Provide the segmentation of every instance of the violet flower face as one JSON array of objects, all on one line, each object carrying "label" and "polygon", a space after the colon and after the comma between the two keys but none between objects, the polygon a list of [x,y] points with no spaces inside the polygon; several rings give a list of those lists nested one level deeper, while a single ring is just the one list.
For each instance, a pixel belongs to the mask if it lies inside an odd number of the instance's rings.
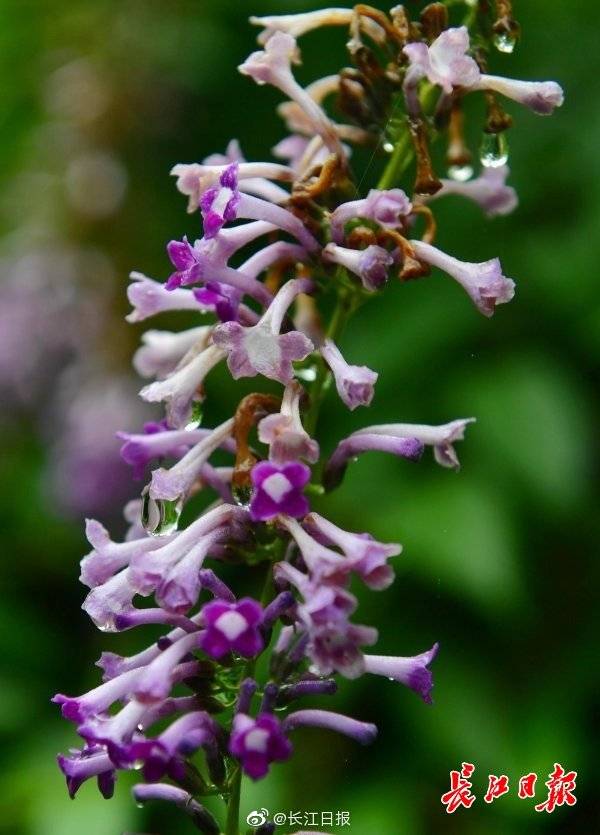
[{"label": "violet flower face", "polygon": [[182,241],[172,240],[167,247],[167,251],[172,264],[175,268],[175,271],[166,282],[166,288],[170,290],[178,287],[196,283],[202,276],[201,267],[194,249],[189,243],[185,235]]},{"label": "violet flower face", "polygon": [[323,357],[333,373],[337,391],[341,399],[350,410],[354,410],[359,406],[369,406],[374,396],[374,387],[379,375],[367,367],[348,364],[335,344],[330,340],[326,340],[320,350]]},{"label": "violet flower face", "polygon": [[254,489],[249,508],[251,518],[255,521],[267,521],[281,514],[297,518],[303,517],[309,511],[309,502],[302,492],[310,478],[310,469],[300,461],[294,461],[278,464],[271,462],[263,461],[254,466],[251,473],[252,484]]},{"label": "violet flower face", "polygon": [[202,636],[200,645],[204,652],[214,658],[220,658],[230,651],[247,658],[255,657],[262,649],[264,642],[259,630],[263,615],[262,607],[255,601],[250,598],[244,598],[236,603],[232,603],[220,600],[216,600],[205,605],[202,610],[202,621],[205,631]]},{"label": "violet flower face", "polygon": [[209,239],[215,237],[225,223],[235,220],[237,216],[237,209],[240,199],[240,193],[238,188],[237,169],[237,163],[232,163],[219,178],[219,184],[205,191],[200,200],[200,205],[204,226],[204,236]]},{"label": "violet flower face", "polygon": [[271,714],[265,713],[260,714],[254,719],[243,713],[238,713],[234,718],[229,747],[230,753],[240,760],[244,772],[254,780],[264,777],[268,772],[271,763],[285,761],[291,756],[292,750],[291,744],[285,735],[277,718]]},{"label": "violet flower face", "polygon": [[301,459],[314,463],[319,459],[319,444],[309,436],[303,426],[300,413],[300,402],[304,393],[302,386],[297,381],[293,381],[286,387],[282,400],[280,412],[268,415],[258,423],[258,435],[261,442],[269,445],[270,449],[269,459],[278,464]]},{"label": "violet flower face", "polygon": [[450,94],[456,86],[469,88],[478,83],[480,76],[480,71],[474,59],[466,54],[470,46],[469,33],[465,26],[446,30],[428,47],[425,43],[420,42],[410,43],[403,48],[404,54],[408,57],[410,64],[410,70],[414,72],[417,77],[425,77],[433,84],[440,86],[446,94]]},{"label": "violet flower face", "polygon": [[293,380],[293,361],[303,360],[313,349],[313,344],[306,336],[298,331],[291,331],[281,334],[281,328],[288,309],[298,294],[312,290],[312,282],[302,279],[295,279],[285,283],[256,325],[249,327],[244,327],[237,322],[227,322],[216,327],[213,336],[214,345],[226,353],[228,367],[234,379],[254,376],[258,374],[288,384]]}]

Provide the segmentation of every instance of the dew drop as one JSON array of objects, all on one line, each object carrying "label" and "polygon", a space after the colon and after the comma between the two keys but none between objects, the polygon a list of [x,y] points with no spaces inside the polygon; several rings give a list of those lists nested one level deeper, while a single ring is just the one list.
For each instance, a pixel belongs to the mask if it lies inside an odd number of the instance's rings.
[{"label": "dew drop", "polygon": [[317,371],[315,365],[304,368],[296,369],[296,375],[302,380],[308,382],[312,382],[316,379],[317,375]]},{"label": "dew drop", "polygon": [[389,141],[385,141],[382,146],[385,153],[391,154],[392,153],[394,149],[394,144]]},{"label": "dew drop", "polygon": [[448,175],[450,179],[459,182],[466,182],[472,177],[474,172],[472,166],[468,165],[453,165],[448,168]]},{"label": "dew drop", "polygon": [[509,32],[502,32],[494,35],[493,41],[494,45],[499,52],[509,54],[513,52],[516,44],[517,39],[515,35]]},{"label": "dew drop", "polygon": [[192,405],[192,409],[189,422],[184,427],[186,431],[191,431],[197,429],[201,424],[203,416],[203,405],[201,401],[195,401]]},{"label": "dew drop", "polygon": [[483,166],[489,168],[497,168],[505,165],[508,160],[508,142],[504,133],[490,133],[484,132],[480,149],[480,159]]},{"label": "dew drop", "polygon": [[142,493],[142,503],[141,520],[144,528],[151,536],[162,536],[170,534],[177,530],[179,519],[183,505],[182,499],[172,501],[159,499],[155,499],[150,495],[149,486],[146,486]]},{"label": "dew drop", "polygon": [[144,808],[144,803],[140,802],[136,802],[136,804],[135,804],[137,808],[142,809]]},{"label": "dew drop", "polygon": [[107,633],[113,633],[118,632],[113,621],[107,621],[97,626],[100,632]]},{"label": "dew drop", "polygon": [[232,485],[232,494],[236,504],[242,507],[248,507],[249,505],[252,494],[252,489],[251,485]]}]

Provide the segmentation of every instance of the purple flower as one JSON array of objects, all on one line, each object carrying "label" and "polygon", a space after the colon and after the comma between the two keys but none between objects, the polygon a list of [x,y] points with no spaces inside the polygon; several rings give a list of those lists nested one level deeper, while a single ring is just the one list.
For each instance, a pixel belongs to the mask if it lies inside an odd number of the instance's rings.
[{"label": "purple flower", "polygon": [[[353,19],[353,8],[326,8],[307,12],[286,15],[250,16],[250,23],[264,28],[258,37],[258,42],[264,46],[276,32],[285,32],[297,38],[312,30],[326,26],[349,26]],[[375,35],[376,39],[380,41],[384,34],[377,24],[369,19],[363,19],[371,36]]]},{"label": "purple flower", "polygon": [[292,361],[303,360],[314,348],[312,342],[303,334],[298,331],[280,332],[287,311],[297,294],[312,290],[312,283],[304,279],[294,279],[287,282],[278,293],[257,324],[251,327],[244,328],[238,322],[228,322],[217,326],[214,331],[213,340],[217,349],[226,352],[228,366],[234,379],[254,376],[259,373],[266,377],[277,380],[285,384],[289,383],[293,377]]},{"label": "purple flower", "polygon": [[367,427],[355,433],[351,437],[358,438],[362,435],[377,435],[392,439],[410,437],[416,438],[421,444],[433,447],[435,461],[442,466],[451,468],[459,469],[460,465],[453,443],[464,439],[464,435],[467,425],[476,422],[475,417],[467,419],[458,419],[445,424],[435,426],[411,424],[386,424]]},{"label": "purple flower", "polygon": [[279,89],[302,109],[311,122],[315,133],[319,134],[331,152],[344,159],[344,152],[334,127],[324,111],[304,89],[295,80],[291,68],[297,57],[297,45],[294,37],[278,30],[266,42],[264,51],[255,51],[238,67],[241,73],[249,76],[260,85],[268,83]]},{"label": "purple flower", "polygon": [[[196,352],[205,347],[212,332],[213,327],[209,325],[191,328],[180,332],[176,332],[157,330],[148,330],[142,336],[142,345],[135,353],[133,359],[133,366],[140,376],[147,378],[154,377],[164,377],[173,372],[177,366],[190,351]],[[208,302],[204,307],[209,307]]]},{"label": "purple flower", "polygon": [[124,442],[121,448],[120,453],[124,461],[133,467],[135,479],[143,477],[146,465],[155,458],[170,457],[181,458],[192,447],[210,435],[210,430],[204,429],[188,430],[182,429],[180,430],[167,430],[142,434],[135,434],[124,432],[118,432],[117,437]]},{"label": "purple flower", "polygon": [[72,749],[70,756],[58,755],[57,760],[60,769],[65,776],[70,798],[74,798],[81,785],[89,778],[96,777],[99,790],[104,797],[108,799],[113,796],[116,777],[114,766],[107,753],[101,746],[87,746],[80,750]]},{"label": "purple flower", "polygon": [[143,776],[149,782],[156,782],[166,776],[178,782],[184,781],[186,775],[185,758],[193,754],[215,736],[215,723],[205,711],[192,711],[174,721],[158,737],[151,739],[138,739],[133,741],[129,749],[128,756],[132,763],[143,763]]},{"label": "purple flower", "polygon": [[227,166],[233,162],[238,162],[238,185],[240,190],[280,203],[289,198],[289,193],[269,180],[292,181],[294,172],[289,167],[269,162],[250,163],[245,161],[236,139],[229,143],[227,155],[216,154],[206,159],[203,164],[196,163],[175,165],[169,173],[177,178],[177,190],[189,197],[188,208],[189,213],[198,210],[203,192],[216,184]]},{"label": "purple flower", "polygon": [[[145,551],[133,556],[127,574],[128,581],[139,594],[148,595],[158,588],[167,576],[173,578],[172,571],[181,561],[188,558],[193,563],[199,559],[198,570],[209,548],[214,544],[212,537],[208,540],[204,539],[215,532],[235,538],[243,529],[247,515],[245,509],[232,505],[220,504],[207,511],[175,536],[165,545],[154,551]],[[165,538],[160,537],[161,545]]]},{"label": "purple flower", "polygon": [[475,61],[467,53],[470,47],[468,28],[464,27],[446,29],[429,47],[425,43],[417,42],[406,45],[403,50],[409,59],[410,65],[405,84],[409,86],[414,84],[421,78],[425,77],[433,84],[440,86],[446,94],[451,94],[454,88],[461,87],[467,90],[492,90],[530,108],[539,115],[550,115],[555,107],[563,105],[564,96],[561,87],[554,81],[540,82],[521,81],[481,73]]},{"label": "purple flower", "polygon": [[[152,498],[173,501],[185,496],[200,476],[203,467],[215,450],[230,439],[234,424],[234,419],[230,418],[211,431],[205,431],[198,441],[170,469],[160,468],[153,471],[149,491]],[[181,430],[184,436],[188,430]]]},{"label": "purple flower", "polygon": [[[229,285],[241,295],[246,293],[261,303],[266,305],[271,299],[271,294],[262,284],[244,272],[243,267],[235,270],[225,263],[231,254],[231,241],[223,240],[225,235],[217,237],[216,232],[213,237],[206,236],[199,241],[195,241],[194,247],[190,246],[186,238],[182,241],[171,241],[169,245],[170,256],[178,268],[169,278],[164,287],[170,292],[183,285],[196,283],[200,281],[207,283],[215,282]],[[256,236],[254,230],[251,239]],[[195,297],[200,301],[196,292]]]},{"label": "purple flower", "polygon": [[286,386],[282,400],[281,409],[279,413],[269,415],[262,419],[258,425],[258,435],[261,442],[269,445],[270,449],[269,458],[274,462],[279,464],[289,461],[303,459],[313,464],[318,460],[319,452],[319,447],[316,441],[310,438],[303,426],[300,415],[300,402],[304,392],[302,386],[295,380]]},{"label": "purple flower", "polygon": [[401,683],[408,687],[420,695],[426,703],[432,704],[431,691],[433,687],[432,675],[428,667],[437,654],[440,645],[436,642],[430,650],[412,657],[373,656],[365,654],[365,672],[380,675]]},{"label": "purple flower", "polygon": [[206,241],[216,237],[226,222],[242,218],[262,221],[273,225],[296,237],[308,251],[316,251],[318,244],[299,218],[285,209],[268,201],[239,191],[237,179],[238,163],[232,163],[221,176],[218,184],[208,189],[201,197],[200,206],[204,222],[204,235]]},{"label": "purple flower", "polygon": [[237,604],[218,599],[203,606],[201,618],[205,631],[202,636],[200,645],[203,651],[214,658],[219,658],[231,651],[247,658],[255,657],[263,648],[264,642],[259,630],[263,616],[262,607],[251,598],[242,598]]},{"label": "purple flower", "polygon": [[238,163],[232,163],[219,177],[218,185],[210,188],[203,193],[200,199],[200,205],[204,226],[204,234],[206,238],[213,238],[220,230],[225,223],[237,219],[237,210],[241,197],[238,187]]},{"label": "purple flower", "polygon": [[159,801],[171,803],[184,811],[192,820],[196,828],[207,835],[218,835],[219,828],[212,814],[192,797],[188,792],[178,787],[164,783],[155,783],[151,784],[136,784],[133,788],[132,792],[136,803],[141,805],[149,801]]},{"label": "purple flower", "polygon": [[282,464],[276,464],[272,462],[263,461],[255,465],[250,473],[254,489],[249,509],[251,518],[255,521],[267,521],[281,514],[285,514],[292,517],[303,517],[309,510],[308,500],[303,494],[303,489],[310,479],[310,469],[304,464],[298,461],[289,461]]},{"label": "purple flower", "polygon": [[497,168],[484,168],[480,176],[464,182],[448,179],[441,179],[442,187],[435,195],[427,196],[427,201],[454,194],[470,199],[481,207],[488,217],[502,216],[508,214],[514,210],[519,202],[514,188],[506,185],[506,180],[509,173],[509,168],[505,165]]},{"label": "purple flower", "polygon": [[164,574],[157,586],[155,594],[156,600],[160,607],[170,613],[185,614],[197,601],[202,588],[201,571],[206,557],[212,554],[217,543],[233,541],[238,535],[235,529],[228,526],[222,526],[205,535],[197,542],[178,560],[169,568],[165,570]]},{"label": "purple flower", "polygon": [[378,634],[376,629],[351,623],[348,618],[357,608],[357,599],[346,589],[338,585],[328,585],[316,582],[287,563],[280,563],[275,566],[274,572],[276,580],[289,582],[297,588],[304,600],[297,607],[298,620],[307,638],[304,648],[312,663],[312,671],[325,676],[335,671],[350,679],[360,676],[364,671],[364,659],[360,647],[375,644]]},{"label": "purple flower", "polygon": [[365,218],[373,221],[384,227],[397,228],[405,223],[407,216],[412,212],[412,205],[404,191],[400,189],[381,190],[371,189],[366,198],[340,204],[331,215],[331,233],[333,240],[336,244],[342,244],[344,239],[344,226],[351,220],[357,218]]},{"label": "purple flower", "polygon": [[154,550],[165,544],[165,538],[158,539],[146,536],[144,531],[144,537],[121,543],[113,542],[106,528],[96,520],[88,519],[86,523],[86,536],[93,550],[81,559],[81,570],[80,581],[89,588],[93,588],[104,583],[112,577],[115,573],[128,566],[134,556],[143,553]]},{"label": "purple flower", "polygon": [[163,284],[147,277],[140,272],[133,272],[129,275],[133,283],[129,285],[127,292],[129,301],[134,309],[126,318],[128,322],[133,323],[142,321],[161,312],[177,310],[190,310],[198,312],[206,312],[205,308],[199,303],[191,291],[180,288],[169,292]]},{"label": "purple flower", "polygon": [[451,94],[454,87],[464,87],[469,88],[477,84],[480,78],[480,71],[474,59],[466,54],[470,46],[468,29],[464,26],[457,28],[451,28],[442,32],[429,47],[424,42],[416,42],[405,45],[403,51],[410,61],[409,73],[412,81],[425,77],[433,84],[440,86],[446,94]]},{"label": "purple flower", "polygon": [[267,774],[271,763],[287,760],[291,755],[292,747],[283,730],[279,721],[272,714],[266,713],[259,714],[255,719],[243,713],[237,713],[234,718],[229,746],[230,753],[240,760],[244,772],[254,780],[259,779]]},{"label": "purple flower", "polygon": [[345,559],[351,563],[355,572],[359,574],[368,587],[377,590],[381,590],[390,586],[394,578],[393,569],[386,563],[389,558],[399,555],[402,551],[402,546],[395,543],[384,544],[377,541],[367,533],[357,534],[342,529],[318,514],[313,512],[304,520],[303,525],[315,538],[329,546],[336,546],[343,552]]},{"label": "purple flower", "polygon": [[326,466],[323,479],[323,483],[327,490],[331,490],[340,483],[344,475],[348,461],[367,451],[381,451],[414,461],[420,460],[424,447],[423,443],[413,436],[395,436],[370,433],[365,430],[350,435],[339,443]]},{"label": "purple flower", "polygon": [[556,107],[560,107],[564,100],[564,94],[560,85],[553,81],[540,82],[524,81],[483,74],[473,89],[492,90],[529,108],[538,115],[550,115]]},{"label": "purple flower", "polygon": [[372,743],[377,735],[377,727],[371,723],[362,722],[338,713],[326,710],[300,710],[289,714],[283,722],[283,726],[286,731],[290,731],[298,727],[316,727],[335,731],[351,738],[364,745]]},{"label": "purple flower", "polygon": [[382,288],[387,283],[390,268],[395,264],[392,254],[380,246],[372,245],[363,250],[358,250],[342,247],[330,242],[323,250],[322,254],[323,260],[339,264],[358,276],[366,290],[373,292]]},{"label": "purple flower", "polygon": [[333,341],[327,339],[320,349],[320,353],[327,363],[333,373],[338,394],[347,407],[352,411],[360,405],[369,406],[374,395],[374,386],[378,378],[378,374],[365,366],[349,365]]},{"label": "purple flower", "polygon": [[210,345],[163,380],[152,383],[142,388],[139,395],[148,402],[158,402],[162,401],[167,403],[167,414],[170,425],[176,428],[185,428],[192,416],[193,404],[202,398],[198,391],[208,373],[224,358],[225,354],[217,345]]},{"label": "purple flower", "polygon": [[497,305],[507,303],[513,298],[515,285],[513,280],[503,276],[500,263],[497,258],[480,263],[463,262],[426,243],[419,241],[411,240],[411,244],[417,258],[430,265],[437,267],[455,279],[465,290],[481,313],[488,317],[492,316]]},{"label": "purple flower", "polygon": [[202,273],[200,265],[194,249],[189,243],[185,235],[182,241],[173,240],[168,244],[167,249],[168,256],[176,271],[170,276],[165,285],[169,291],[178,287],[196,283],[201,277]]}]

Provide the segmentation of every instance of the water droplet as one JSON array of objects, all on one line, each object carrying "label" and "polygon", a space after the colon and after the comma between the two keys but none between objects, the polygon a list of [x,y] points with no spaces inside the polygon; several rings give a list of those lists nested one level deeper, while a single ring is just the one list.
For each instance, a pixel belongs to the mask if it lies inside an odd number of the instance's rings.
[{"label": "water droplet", "polygon": [[315,365],[304,368],[296,369],[296,374],[298,378],[307,382],[312,382],[316,379],[317,375],[317,371]]},{"label": "water droplet", "polygon": [[179,519],[183,505],[182,499],[172,501],[159,499],[155,499],[150,495],[149,486],[146,486],[142,493],[142,506],[141,519],[143,527],[150,535],[157,536],[162,536],[170,534],[177,530]]},{"label": "water droplet", "polygon": [[136,802],[136,804],[135,804],[137,808],[142,809],[144,808],[144,803],[140,802]]},{"label": "water droplet", "polygon": [[512,53],[515,47],[517,39],[513,33],[509,32],[501,32],[494,35],[493,41],[494,45],[498,51],[509,54]]},{"label": "water droplet", "polygon": [[472,166],[467,164],[465,165],[451,165],[448,169],[448,175],[450,179],[460,182],[466,182],[472,177],[474,172]]},{"label": "water droplet", "polygon": [[97,627],[101,632],[106,633],[113,633],[117,632],[114,622],[112,620],[98,625]]},{"label": "water droplet", "polygon": [[185,425],[184,430],[191,431],[199,427],[201,424],[203,416],[203,405],[202,401],[194,401],[192,405],[192,409],[189,422]]},{"label": "water droplet", "polygon": [[135,760],[132,765],[133,770],[137,770],[138,771],[142,769],[144,765],[144,760]]},{"label": "water droplet", "polygon": [[490,168],[497,168],[505,165],[508,159],[508,142],[504,133],[490,133],[484,132],[480,150],[480,159],[483,166]]},{"label": "water droplet", "polygon": [[232,494],[236,503],[242,507],[248,507],[252,493],[252,489],[251,485],[232,485]]},{"label": "water droplet", "polygon": [[383,149],[386,153],[390,154],[392,153],[394,149],[394,144],[389,141],[384,141],[383,145]]}]

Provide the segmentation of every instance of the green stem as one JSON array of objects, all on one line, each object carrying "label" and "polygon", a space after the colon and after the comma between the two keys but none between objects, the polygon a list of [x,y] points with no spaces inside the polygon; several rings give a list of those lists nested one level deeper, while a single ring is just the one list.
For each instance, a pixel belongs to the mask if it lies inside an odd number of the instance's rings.
[{"label": "green stem", "polygon": [[[403,131],[396,140],[394,148],[377,186],[378,189],[387,189],[397,186],[400,178],[407,168],[413,158],[414,152],[413,144],[407,124],[403,121],[402,126]],[[427,115],[432,108],[436,93],[436,88],[430,84],[423,84],[423,91],[420,96],[422,111]]]}]

